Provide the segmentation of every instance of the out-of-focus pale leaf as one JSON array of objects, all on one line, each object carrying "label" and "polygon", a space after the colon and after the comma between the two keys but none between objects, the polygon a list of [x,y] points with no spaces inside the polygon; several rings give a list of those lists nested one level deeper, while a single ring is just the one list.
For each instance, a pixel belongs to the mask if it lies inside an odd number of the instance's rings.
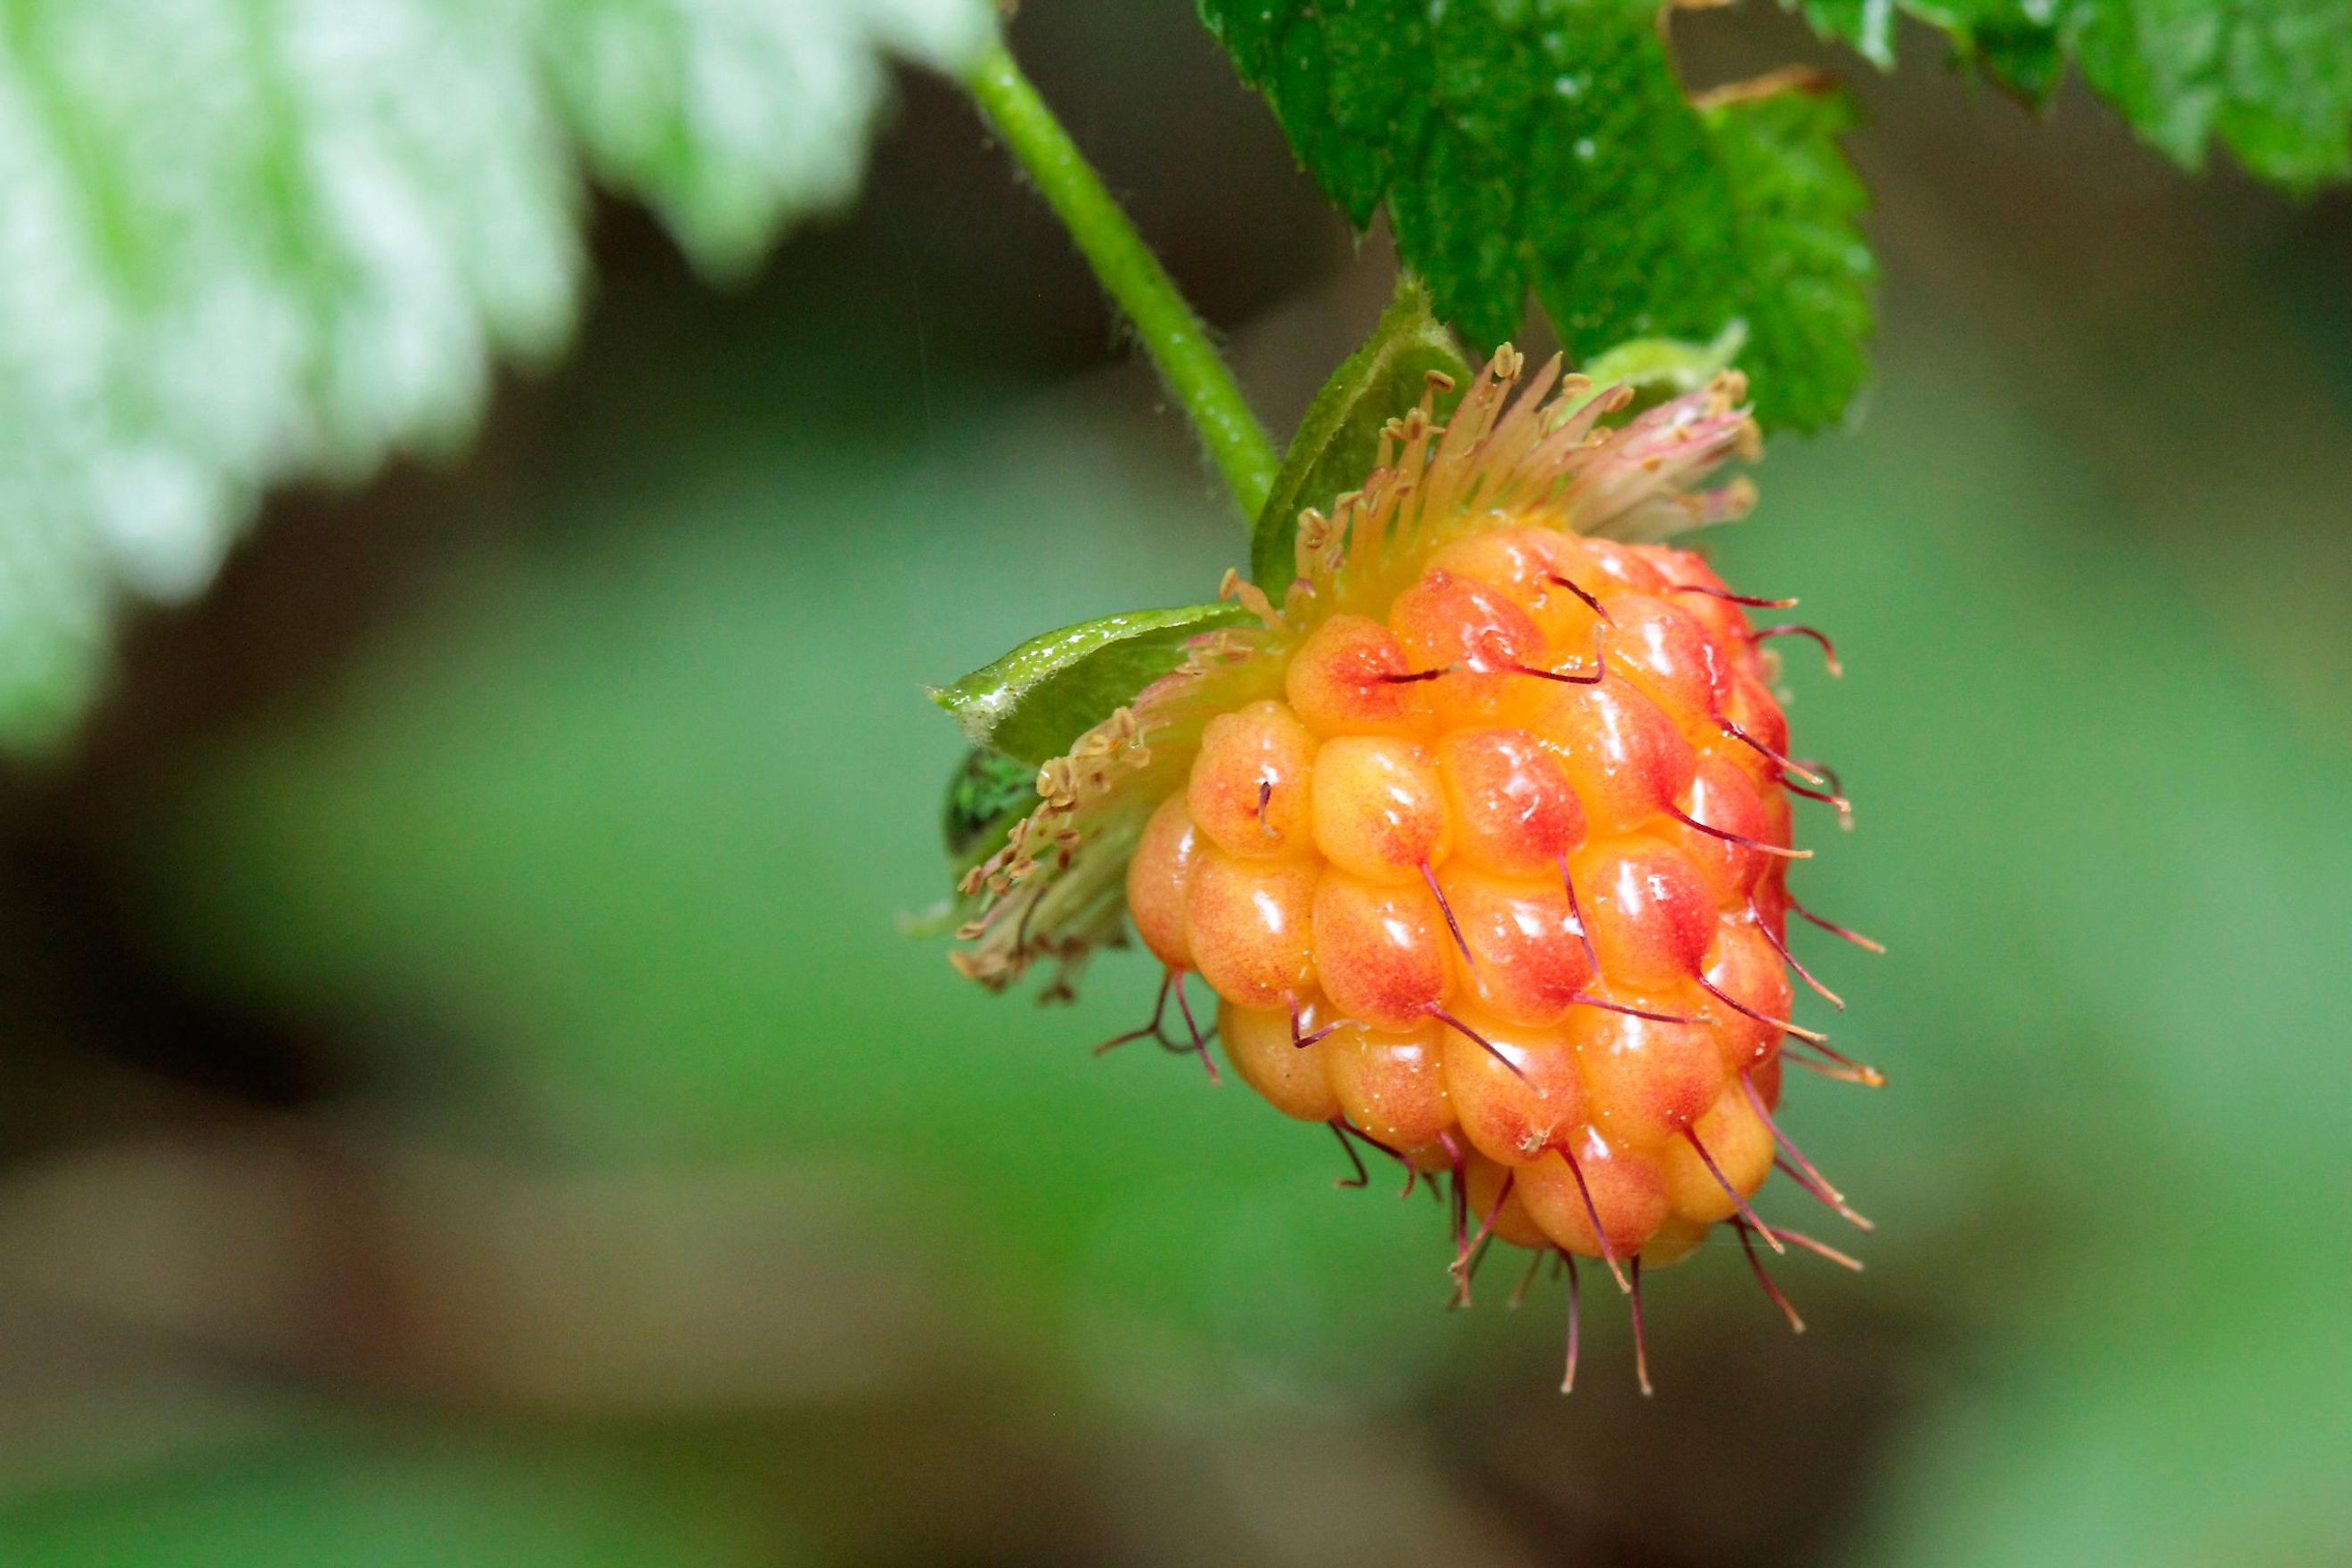
[{"label": "out-of-focus pale leaf", "polygon": [[724,273],[751,265],[791,216],[846,202],[856,191],[869,131],[887,88],[885,50],[944,69],[955,69],[986,37],[986,0],[546,0],[541,47],[565,120],[600,179],[648,201],[703,267]]},{"label": "out-of-focus pale leaf", "polygon": [[298,475],[358,478],[394,450],[452,446],[477,420],[495,359],[543,360],[562,345],[578,300],[582,191],[574,148],[602,177],[653,204],[706,269],[740,270],[793,217],[850,195],[884,88],[887,52],[950,66],[988,35],[983,0],[24,0],[0,25],[0,740],[20,746],[58,733],[81,708],[102,665],[110,612],[121,594],[173,599],[202,589],[268,484]]}]

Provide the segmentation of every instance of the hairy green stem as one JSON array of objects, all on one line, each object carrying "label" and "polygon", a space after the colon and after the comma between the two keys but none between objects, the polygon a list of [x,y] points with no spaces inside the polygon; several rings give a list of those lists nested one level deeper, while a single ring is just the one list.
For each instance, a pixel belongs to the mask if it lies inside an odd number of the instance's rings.
[{"label": "hairy green stem", "polygon": [[1198,316],[1003,44],[991,46],[966,80],[982,110],[1064,224],[1105,289],[1129,319],[1174,398],[1181,405],[1244,514],[1254,519],[1266,501],[1280,459]]}]

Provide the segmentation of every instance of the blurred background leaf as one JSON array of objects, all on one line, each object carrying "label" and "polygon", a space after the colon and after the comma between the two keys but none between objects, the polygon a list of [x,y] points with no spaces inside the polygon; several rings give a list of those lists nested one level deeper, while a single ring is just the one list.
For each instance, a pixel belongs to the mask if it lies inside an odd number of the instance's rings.
[{"label": "blurred background leaf", "polygon": [[695,259],[714,274],[746,271],[785,223],[850,197],[886,81],[882,49],[949,67],[974,51],[991,26],[984,0],[512,0],[455,5],[434,0],[29,0],[7,8],[0,57],[0,742],[50,740],[77,718],[101,668],[118,593],[179,599],[204,587],[267,485],[301,476],[359,479],[393,450],[450,450],[477,423],[497,359],[544,363],[569,331],[583,274],[574,142],[598,175],[655,205]]}]

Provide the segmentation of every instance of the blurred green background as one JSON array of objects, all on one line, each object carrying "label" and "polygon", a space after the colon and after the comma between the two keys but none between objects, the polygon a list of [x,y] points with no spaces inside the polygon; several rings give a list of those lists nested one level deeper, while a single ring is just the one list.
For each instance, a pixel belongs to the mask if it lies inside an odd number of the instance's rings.
[{"label": "blurred green background", "polygon": [[[1924,66],[1861,84],[1886,286],[1877,384],[1854,431],[1772,448],[1758,515],[1713,546],[1742,586],[1802,595],[1851,673],[1791,652],[1797,732],[1858,797],[1853,835],[1814,817],[1807,900],[1887,941],[1890,956],[1801,947],[1853,1003],[1841,1037],[1889,1072],[1885,1090],[1793,1083],[1798,1135],[1879,1225],[1858,1278],[1793,1258],[1780,1272],[1812,1328],[1791,1340],[1727,1241],[1652,1283],[1654,1401],[1638,1397],[1612,1292],[1593,1290],[1579,1391],[1558,1396],[1559,1287],[1504,1310],[1515,1269],[1497,1258],[1470,1313],[1444,1312],[1446,1247],[1433,1207],[1334,1187],[1337,1150],[1179,1057],[1087,1049],[1141,1016],[1154,976],[1132,957],[1100,963],[1074,1010],[982,996],[898,924],[942,891],[936,813],[960,743],[920,691],[1061,621],[1202,596],[1244,540],[1063,239],[947,87],[910,77],[858,213],[796,240],[740,292],[708,292],[635,211],[597,216],[598,298],[561,369],[505,386],[473,451],[351,491],[285,495],[209,599],[137,624],[112,698],[75,754],[8,780],[1,840],[0,1563],[68,1565],[745,1565],[783,1563],[2328,1564],[2352,1560],[2352,1153],[2343,950],[2352,932],[2352,204],[2183,179],[2077,99],[2046,122]],[[1378,313],[1391,262],[1328,213],[1182,3],[1034,4],[1020,46],[1281,421]],[[1785,20],[1742,11],[1686,29],[1701,76],[1819,53]],[[1779,1183],[1768,1215],[1817,1220]]]}]

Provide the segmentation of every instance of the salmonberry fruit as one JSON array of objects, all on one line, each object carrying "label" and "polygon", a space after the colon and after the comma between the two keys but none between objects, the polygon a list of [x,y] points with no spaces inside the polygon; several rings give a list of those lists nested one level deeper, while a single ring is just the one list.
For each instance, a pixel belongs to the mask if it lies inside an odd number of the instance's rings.
[{"label": "salmonberry fruit", "polygon": [[1602,1263],[1639,1299],[1640,1268],[1675,1261],[1727,1222],[1780,1306],[1754,1244],[1821,1246],[1759,1218],[1750,1201],[1778,1163],[1801,1188],[1858,1220],[1776,1125],[1783,1057],[1842,1078],[1877,1079],[1790,1018],[1793,997],[1788,922],[1792,792],[1844,807],[1823,769],[1791,758],[1767,637],[1791,627],[1751,628],[1745,607],[1781,603],[1736,595],[1698,556],[1657,539],[1743,507],[1744,488],[1686,488],[1753,439],[1736,376],[1613,426],[1618,399],[1547,370],[1514,399],[1519,365],[1506,350],[1441,427],[1425,408],[1390,426],[1381,467],[1329,515],[1301,518],[1296,580],[1280,603],[1228,580],[1263,625],[1200,637],[1185,663],[1044,771],[1039,810],[971,885],[996,897],[962,961],[984,980],[1014,975],[1123,890],[1087,861],[1124,862],[1124,901],[1137,935],[1167,971],[1150,1035],[1208,1057],[1187,978],[1215,993],[1215,1032],[1232,1068],[1285,1115],[1333,1127],[1353,1162],[1371,1149],[1451,1191],[1458,1289],[1490,1240]]}]

